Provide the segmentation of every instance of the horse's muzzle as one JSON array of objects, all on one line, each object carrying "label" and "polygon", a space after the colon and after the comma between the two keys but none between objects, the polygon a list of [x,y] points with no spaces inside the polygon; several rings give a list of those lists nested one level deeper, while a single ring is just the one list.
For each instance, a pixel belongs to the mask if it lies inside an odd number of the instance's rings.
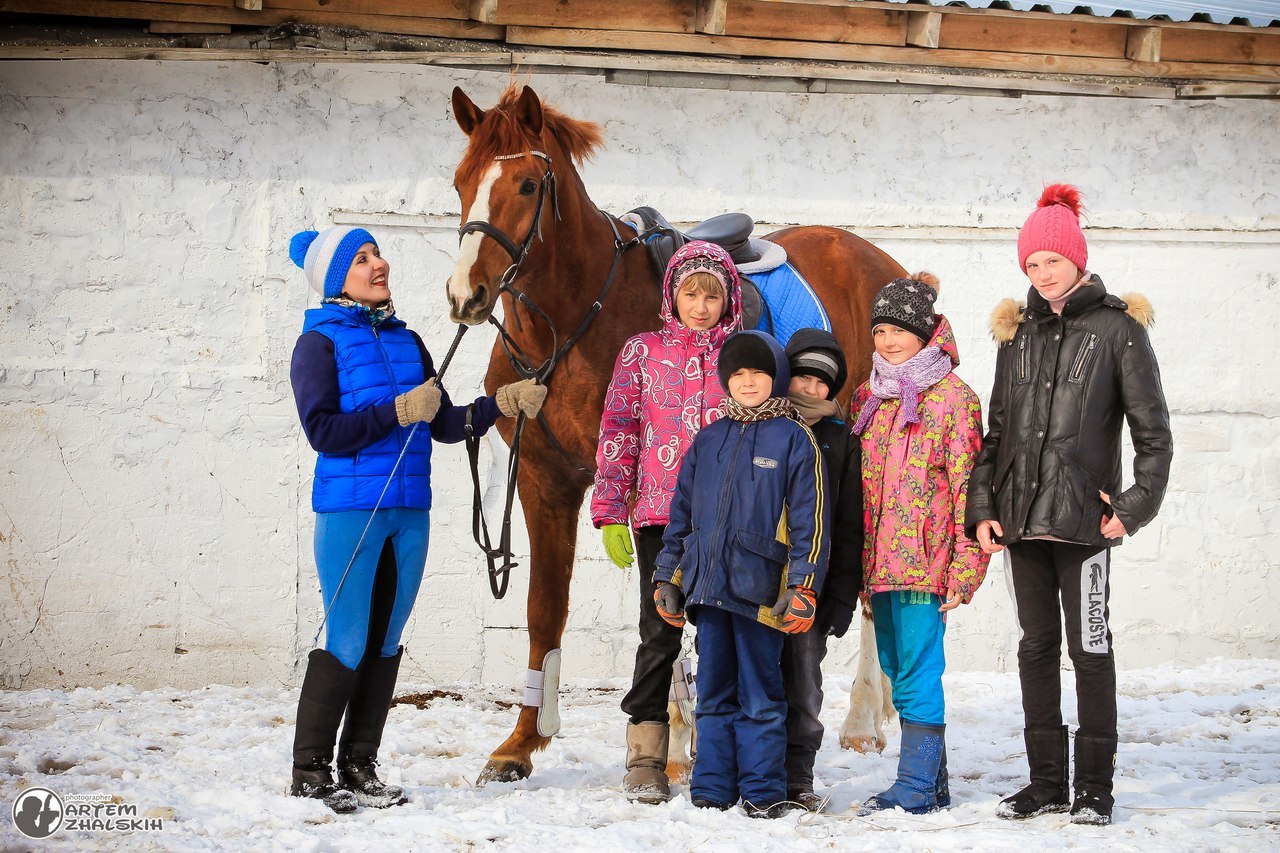
[{"label": "horse's muzzle", "polygon": [[490,295],[493,290],[487,285],[481,284],[474,287],[470,297],[460,305],[455,302],[451,304],[450,318],[453,322],[469,325],[477,325],[487,321],[492,313],[495,301]]}]

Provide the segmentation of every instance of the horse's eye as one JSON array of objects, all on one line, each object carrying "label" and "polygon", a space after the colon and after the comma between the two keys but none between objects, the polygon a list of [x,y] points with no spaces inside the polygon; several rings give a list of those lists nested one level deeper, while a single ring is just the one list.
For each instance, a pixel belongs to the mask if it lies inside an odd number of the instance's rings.
[{"label": "horse's eye", "polygon": [[531,179],[527,179],[521,184],[520,193],[527,196],[535,194],[537,187],[537,183]]}]

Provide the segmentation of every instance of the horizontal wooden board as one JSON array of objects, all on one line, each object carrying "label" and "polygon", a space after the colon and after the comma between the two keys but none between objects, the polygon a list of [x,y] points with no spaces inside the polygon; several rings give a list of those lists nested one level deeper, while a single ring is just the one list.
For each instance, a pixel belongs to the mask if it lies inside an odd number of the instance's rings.
[{"label": "horizontal wooden board", "polygon": [[1066,56],[1125,57],[1127,29],[1079,20],[1024,19],[1004,17],[946,16],[941,23],[938,45],[941,49],[1009,52]]},{"label": "horizontal wooden board", "polygon": [[1161,57],[1171,61],[1218,62],[1260,64],[1280,64],[1280,31],[1260,31],[1256,33],[1215,32],[1164,29],[1162,33]]},{"label": "horizontal wooden board", "polygon": [[85,16],[148,20],[155,18],[158,9],[163,9],[165,20],[206,22],[253,26],[268,26],[290,22],[349,28],[357,26],[362,30],[423,36],[487,40],[502,40],[504,33],[501,27],[463,20],[376,15],[355,16],[349,13],[271,8],[266,2],[262,11],[246,11],[229,6],[225,8],[171,3],[162,4],[135,0],[0,0],[0,12]]},{"label": "horizontal wooden board", "polygon": [[465,20],[469,19],[469,5],[467,0],[262,0],[262,10],[274,9],[343,14],[352,16],[349,26],[359,26],[358,19],[364,16],[379,16],[416,17]]},{"label": "horizontal wooden board", "polygon": [[864,10],[853,6],[841,6],[781,4],[759,0],[736,0],[728,5],[725,26],[725,35],[758,38],[779,38],[783,33],[788,40],[863,44],[904,45],[906,36],[906,11]]},{"label": "horizontal wooden board", "polygon": [[617,31],[508,27],[507,43],[583,49],[604,49],[790,58],[982,69],[1028,73],[1075,74],[1145,78],[1177,78],[1263,82],[1280,82],[1280,66],[1259,66],[1195,63],[1138,63],[1125,59],[1039,55],[988,51],[968,51],[861,45],[839,45],[808,42],[674,34],[658,34]]},{"label": "horizontal wooden board", "polygon": [[695,16],[695,0],[644,0],[640,2],[620,2],[616,0],[499,0],[496,11],[495,24],[558,27],[567,25],[590,29],[626,29],[659,32],[694,32]]}]

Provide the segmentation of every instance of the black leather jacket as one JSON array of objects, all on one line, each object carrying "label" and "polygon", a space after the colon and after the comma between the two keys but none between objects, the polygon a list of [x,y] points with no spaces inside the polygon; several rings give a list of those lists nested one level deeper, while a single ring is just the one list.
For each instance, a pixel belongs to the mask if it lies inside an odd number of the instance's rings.
[{"label": "black leather jacket", "polygon": [[[998,520],[1005,534],[997,540],[1007,545],[1026,537],[1049,536],[1077,543],[1112,547],[1120,542],[1103,538],[1098,530],[1106,507],[1097,493],[1109,493],[1115,512],[1131,535],[1156,516],[1167,485],[1172,455],[1170,423],[1156,359],[1145,330],[1151,319],[1150,305],[1140,296],[1128,295],[1129,302],[1107,293],[1100,279],[1095,276],[1071,296],[1059,317],[1033,287],[1025,307],[1006,299],[992,317],[992,331],[999,344],[994,387],[988,413],[988,430],[969,482],[965,531],[973,538],[979,520]],[[1121,492],[1121,429],[1127,418],[1135,452],[1133,485]]]}]

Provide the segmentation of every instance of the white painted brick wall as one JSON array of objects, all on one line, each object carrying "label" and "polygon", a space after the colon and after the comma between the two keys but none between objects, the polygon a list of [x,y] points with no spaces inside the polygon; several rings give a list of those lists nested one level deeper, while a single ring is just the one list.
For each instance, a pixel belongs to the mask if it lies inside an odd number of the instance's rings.
[{"label": "white painted brick wall", "polygon": [[[507,75],[420,67],[127,62],[0,63],[0,573],[0,683],[11,686],[294,682],[321,613],[311,556],[310,451],[298,429],[286,372],[304,308],[316,301],[287,257],[288,236],[303,227],[382,214],[457,214],[451,175],[464,143],[447,110],[450,88],[459,83],[483,106],[493,102]],[[616,213],[645,202],[682,221],[740,208],[762,221],[857,224],[907,267],[937,272],[964,359],[960,373],[986,399],[994,360],[985,320],[997,299],[1026,290],[1014,257],[1014,234],[1045,181],[1079,183],[1091,208],[1091,264],[1116,292],[1145,291],[1159,312],[1153,336],[1173,413],[1177,453],[1165,511],[1116,555],[1112,609],[1122,665],[1278,653],[1280,594],[1280,390],[1268,345],[1280,316],[1280,150],[1273,144],[1280,103],[1260,100],[1185,102],[1046,97],[1011,99],[932,95],[800,95],[632,88],[571,74],[534,78],[539,93],[571,114],[603,123],[609,144],[583,173],[597,204]],[[461,448],[437,447],[431,556],[422,594],[407,633],[410,679],[516,682],[525,664],[525,565],[516,571],[507,601],[493,602],[469,533],[470,489]],[[636,576],[613,569],[584,518],[565,648],[565,677],[629,675],[634,649]],[[397,307],[439,355],[451,340],[443,289],[456,239],[448,230],[375,226],[392,267]],[[976,601],[951,620],[949,659],[959,669],[1013,667],[1016,640],[999,560]],[[469,335],[447,383],[456,400],[477,395],[492,336],[480,330]],[[829,666],[851,669],[856,639],[836,642]],[[489,468],[493,502],[500,469]]]}]

